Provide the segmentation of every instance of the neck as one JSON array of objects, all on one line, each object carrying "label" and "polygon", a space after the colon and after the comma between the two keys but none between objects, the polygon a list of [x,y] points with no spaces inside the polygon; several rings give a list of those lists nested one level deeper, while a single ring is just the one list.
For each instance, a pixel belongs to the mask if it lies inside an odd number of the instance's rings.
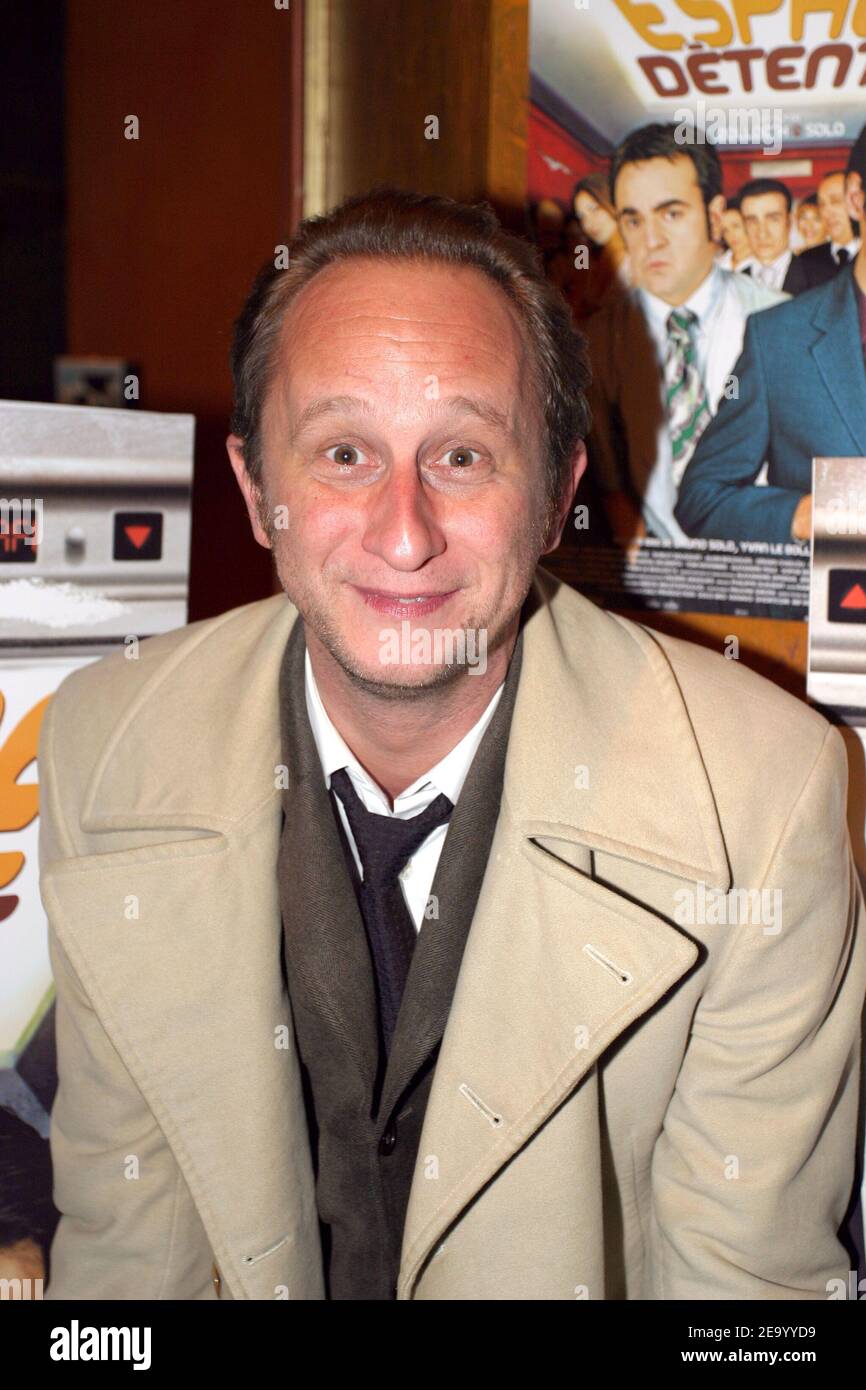
[{"label": "neck", "polygon": [[519,613],[505,636],[494,651],[488,650],[486,671],[474,675],[465,667],[448,685],[396,700],[360,687],[305,625],[305,638],[318,691],[327,714],[355,757],[388,797],[391,809],[398,794],[447,755],[473,727],[505,678],[519,631]]},{"label": "neck", "polygon": [[687,288],[676,295],[664,295],[658,296],[674,308],[682,306],[702,286],[714,268],[715,259],[714,252],[697,278],[693,280]]}]

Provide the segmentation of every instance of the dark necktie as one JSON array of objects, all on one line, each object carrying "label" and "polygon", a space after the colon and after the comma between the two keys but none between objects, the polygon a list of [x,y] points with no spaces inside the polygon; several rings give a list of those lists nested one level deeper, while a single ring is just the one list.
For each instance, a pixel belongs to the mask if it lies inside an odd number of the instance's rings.
[{"label": "dark necktie", "polygon": [[845,247],[838,247],[835,253],[835,257],[838,265],[841,267],[847,265],[849,258],[849,253]]},{"label": "dark necktie", "polygon": [[401,1001],[417,937],[417,933],[402,892],[399,875],[406,863],[433,830],[447,821],[453,810],[453,802],[442,793],[422,812],[406,820],[368,811],[358,795],[346,770],[341,769],[331,774],[331,788],[343,805],[363,868],[363,879],[359,891],[359,902],[370,944],[377,982],[380,1014],[386,1053],[390,1051]]}]

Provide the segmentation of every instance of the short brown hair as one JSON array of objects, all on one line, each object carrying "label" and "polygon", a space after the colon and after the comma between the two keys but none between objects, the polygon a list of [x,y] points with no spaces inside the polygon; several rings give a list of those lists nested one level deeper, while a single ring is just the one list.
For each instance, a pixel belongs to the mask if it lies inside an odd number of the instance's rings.
[{"label": "short brown hair", "polygon": [[545,276],[538,254],[532,244],[504,230],[489,203],[468,204],[440,195],[426,195],[380,185],[368,193],[354,196],[325,214],[303,220],[288,247],[288,267],[276,268],[277,257],[263,265],[235,324],[230,356],[235,398],[230,430],[244,441],[244,462],[255,487],[261,488],[261,412],[274,365],[273,358],[285,312],[298,293],[321,270],[335,262],[358,257],[413,259],[476,267],[503,289],[518,312],[531,352],[536,389],[547,429],[546,485],[549,505],[560,499],[567,477],[566,465],[577,443],[585,438],[591,424],[586,392],[591,377],[582,336],[574,325],[568,304]]}]

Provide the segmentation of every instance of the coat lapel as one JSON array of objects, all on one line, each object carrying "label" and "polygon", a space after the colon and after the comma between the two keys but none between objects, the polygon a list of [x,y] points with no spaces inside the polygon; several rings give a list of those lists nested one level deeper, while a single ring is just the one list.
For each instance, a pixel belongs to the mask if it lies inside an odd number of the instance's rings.
[{"label": "coat lapel", "polygon": [[[42,882],[46,908],[113,1041],[171,1144],[199,1209],[224,1279],[237,1297],[272,1298],[274,1283],[287,1282],[291,1298],[323,1296],[311,1160],[295,1048],[274,1046],[275,1032],[291,1034],[290,1010],[280,968],[281,928],[276,869],[281,830],[279,671],[296,610],[279,594],[192,632],[146,680],[115,729],[84,793],[81,825],[99,852],[45,866]],[[727,891],[731,881],[713,800],[682,698],[663,651],[642,628],[619,622],[539,568],[524,628],[523,663],[509,739],[501,810],[434,1075],[406,1222],[398,1297],[408,1298],[441,1233],[587,1074],[608,1044],[692,967],[698,951],[681,930],[590,876],[592,850],[599,850]],[[421,1166],[429,1153],[439,1156],[439,1182],[422,1181]]]},{"label": "coat lapel", "polygon": [[812,346],[811,352],[826,389],[851,435],[854,448],[858,454],[866,454],[866,381],[853,270],[849,268],[838,273],[831,282],[829,292],[821,297],[812,321],[821,335]]},{"label": "coat lapel", "polygon": [[[587,1078],[604,1049],[634,1020],[649,1008],[697,961],[697,946],[666,923],[550,855],[502,816],[493,846],[492,865],[470,934],[430,1093],[405,1223],[398,1298],[409,1298],[429,1256],[460,1213],[545,1122],[566,1096]],[[574,1155],[576,1170],[591,1171],[599,1140],[593,1112],[583,1133],[587,1153]],[[437,1181],[430,1181],[431,1159]]]}]

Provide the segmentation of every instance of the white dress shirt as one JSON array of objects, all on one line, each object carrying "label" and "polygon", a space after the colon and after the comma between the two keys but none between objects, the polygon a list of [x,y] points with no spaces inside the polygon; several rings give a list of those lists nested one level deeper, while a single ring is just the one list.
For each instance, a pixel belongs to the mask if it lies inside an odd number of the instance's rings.
[{"label": "white dress shirt", "polygon": [[766,265],[756,261],[752,268],[751,273],[756,282],[771,290],[782,290],[784,281],[793,258],[793,251],[789,248],[773,261]]},{"label": "white dress shirt", "polygon": [[720,268],[731,271],[735,270],[740,272],[751,271],[755,265],[759,264],[754,256],[750,255],[746,257],[735,265],[733,262],[733,252],[728,249],[716,258],[716,263]]},{"label": "white dress shirt", "polygon": [[[305,687],[307,711],[327,786],[330,790],[331,774],[344,767],[362,803],[371,812],[406,819],[422,812],[441,794],[445,794],[455,806],[477,749],[502,695],[504,682],[500,685],[476,723],[442,759],[397,796],[392,810],[385,794],[359,763],[329,717],[320,698],[308,650],[305,655]],[[401,887],[416,930],[420,930],[430,897],[430,891],[450,820],[431,832],[407,863],[400,876]],[[363,880],[363,868],[342,803],[337,796],[340,818],[360,876]],[[428,920],[437,920],[434,904]]]},{"label": "white dress shirt", "polygon": [[837,258],[837,251],[841,249],[845,250],[848,256],[848,263],[855,259],[859,251],[861,243],[861,237],[854,237],[852,240],[844,244],[831,240],[830,247],[834,262]]}]

